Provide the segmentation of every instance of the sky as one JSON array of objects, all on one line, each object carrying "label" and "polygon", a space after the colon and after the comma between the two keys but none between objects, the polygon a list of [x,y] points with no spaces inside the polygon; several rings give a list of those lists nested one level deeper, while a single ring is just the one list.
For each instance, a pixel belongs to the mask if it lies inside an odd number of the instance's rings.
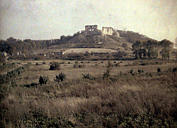
[{"label": "sky", "polygon": [[0,39],[6,39],[12,37],[19,39],[58,39],[62,35],[72,35],[77,32],[83,30],[85,25],[97,24],[100,30],[103,27],[112,27],[116,29],[122,30],[133,31],[147,36],[157,40],[167,39],[174,42],[177,36],[177,0],[0,0]]}]

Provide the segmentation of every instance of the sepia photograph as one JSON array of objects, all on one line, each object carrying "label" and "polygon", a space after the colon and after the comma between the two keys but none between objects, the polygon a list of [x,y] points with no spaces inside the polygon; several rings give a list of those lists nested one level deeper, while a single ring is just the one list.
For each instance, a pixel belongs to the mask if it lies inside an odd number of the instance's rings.
[{"label": "sepia photograph", "polygon": [[0,0],[0,128],[177,128],[177,0]]}]

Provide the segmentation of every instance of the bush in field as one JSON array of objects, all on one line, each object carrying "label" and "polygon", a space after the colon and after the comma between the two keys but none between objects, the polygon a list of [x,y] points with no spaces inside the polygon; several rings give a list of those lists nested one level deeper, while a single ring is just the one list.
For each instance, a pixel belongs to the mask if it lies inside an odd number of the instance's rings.
[{"label": "bush in field", "polygon": [[84,65],[78,65],[78,68],[82,68],[86,66]]},{"label": "bush in field", "polygon": [[75,65],[74,63],[73,68],[78,68],[78,61],[75,61]]},{"label": "bush in field", "polygon": [[53,62],[54,63],[51,63],[49,71],[50,70],[60,70],[60,64],[57,62]]},{"label": "bush in field", "polygon": [[24,71],[24,67],[20,67],[16,69],[9,72],[8,71],[6,76],[10,78],[15,77],[19,75]]},{"label": "bush in field", "polygon": [[108,70],[107,69],[105,73],[103,73],[103,79],[109,78],[110,76],[110,71]]},{"label": "bush in field", "polygon": [[173,72],[177,72],[177,67],[175,67],[174,69],[173,67]]},{"label": "bush in field", "polygon": [[157,72],[161,72],[161,69],[159,68],[157,68]]},{"label": "bush in field", "polygon": [[103,73],[103,79],[106,79],[110,77],[110,72],[112,68],[113,65],[112,65],[110,61],[108,61],[108,65],[106,67],[106,72]]},{"label": "bush in field", "polygon": [[114,66],[116,67],[120,66],[117,62]]},{"label": "bush in field", "polygon": [[78,61],[75,61],[75,65],[74,63],[73,68],[82,68],[86,66],[84,64],[80,65],[82,64],[78,64]]},{"label": "bush in field", "polygon": [[128,72],[132,75],[134,75],[134,70],[132,69]]},{"label": "bush in field", "polygon": [[40,85],[47,84],[48,80],[48,77],[44,76],[40,76],[39,81],[39,83]]},{"label": "bush in field", "polygon": [[0,73],[0,84],[6,83],[8,80],[6,75],[1,75]]},{"label": "bush in field", "polygon": [[24,67],[20,67],[11,71],[10,71],[6,73],[8,74],[0,75],[0,84],[11,82],[18,76],[21,75],[22,72],[24,72]]},{"label": "bush in field", "polygon": [[111,62],[112,61],[108,61],[107,68],[111,68],[113,66]]},{"label": "bush in field", "polygon": [[138,73],[140,74],[144,72],[144,70],[142,70],[138,69]]},{"label": "bush in field", "polygon": [[60,64],[65,64],[65,62],[60,62]]},{"label": "bush in field", "polygon": [[82,74],[82,78],[84,79],[95,80],[95,78],[91,75],[88,73],[86,74]]},{"label": "bush in field", "polygon": [[59,83],[60,82],[64,81],[66,79],[66,75],[65,74],[61,72],[62,73],[60,73],[57,75],[56,76],[55,81]]}]

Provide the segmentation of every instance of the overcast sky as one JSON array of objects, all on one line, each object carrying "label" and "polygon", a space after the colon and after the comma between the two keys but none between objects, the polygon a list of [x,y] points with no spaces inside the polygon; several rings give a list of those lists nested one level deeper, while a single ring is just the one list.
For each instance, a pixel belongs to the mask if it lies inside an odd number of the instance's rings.
[{"label": "overcast sky", "polygon": [[5,39],[9,37],[14,37],[20,39],[30,38],[33,39],[49,39],[60,38],[61,35],[71,35],[76,32],[84,29],[84,26],[90,24],[97,24],[101,30],[101,26],[111,26],[117,29],[134,31],[148,36],[155,39],[160,40],[165,38],[174,41],[177,36],[177,0],[0,0],[0,39]]}]

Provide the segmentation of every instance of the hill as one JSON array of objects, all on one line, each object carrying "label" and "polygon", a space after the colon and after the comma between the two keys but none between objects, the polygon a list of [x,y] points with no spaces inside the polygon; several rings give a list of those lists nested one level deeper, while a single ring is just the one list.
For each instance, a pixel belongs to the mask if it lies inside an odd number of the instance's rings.
[{"label": "hill", "polygon": [[[33,55],[39,55],[46,56],[46,54],[49,58],[54,55],[56,55],[53,57],[56,57],[64,51],[72,48],[92,48],[91,52],[92,51],[96,51],[94,50],[100,48],[101,51],[104,51],[104,53],[107,53],[105,49],[110,49],[107,51],[115,50],[120,53],[124,55],[128,55],[129,57],[133,57],[135,52],[138,54],[143,54],[147,57],[148,52],[153,51],[158,48],[159,53],[160,55],[162,48],[168,46],[166,45],[171,46],[173,43],[167,40],[157,41],[150,38],[144,35],[134,32],[130,31],[114,30],[112,34],[104,34],[99,30],[89,32],[85,30],[85,31],[78,32],[74,34],[71,36],[61,36],[60,39],[48,40],[33,40],[29,39],[21,40],[12,38],[12,37],[6,40],[1,40],[0,43],[0,52],[4,53],[5,51],[10,56],[14,57],[17,56],[25,58],[30,58],[35,56]],[[137,43],[137,41],[141,42],[142,43]],[[76,51],[80,51],[81,50],[77,49]],[[133,49],[133,43],[135,47]],[[155,49],[153,48],[151,47],[155,47]],[[76,52],[72,52],[72,54],[74,53]]]},{"label": "hill", "polygon": [[144,40],[142,41],[152,40],[152,39],[138,33],[133,32],[129,31],[124,31],[118,30],[112,35],[102,35],[102,33],[100,32],[92,34],[93,33],[88,34],[84,31],[75,33],[73,36],[62,36],[60,40],[60,41],[57,42],[56,47],[57,48],[105,48],[121,50],[131,50],[132,43],[133,43],[138,40]]}]

